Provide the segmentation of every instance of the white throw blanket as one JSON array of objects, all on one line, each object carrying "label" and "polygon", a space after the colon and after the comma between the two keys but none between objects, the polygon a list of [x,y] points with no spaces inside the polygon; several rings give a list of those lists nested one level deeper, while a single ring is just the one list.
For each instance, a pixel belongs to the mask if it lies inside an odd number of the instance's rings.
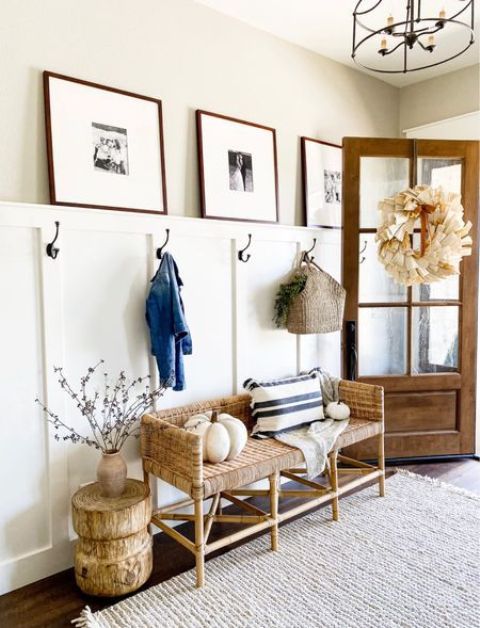
[{"label": "white throw blanket", "polygon": [[[315,421],[311,425],[275,435],[274,438],[290,446],[300,449],[304,455],[308,479],[313,479],[323,472],[327,463],[329,452],[334,445],[338,437],[348,425],[349,419],[338,421],[328,418],[321,421]],[[339,397],[338,386],[340,380],[331,376],[320,368],[314,370],[318,373],[322,395],[323,402],[325,406],[332,401],[338,401]]]}]

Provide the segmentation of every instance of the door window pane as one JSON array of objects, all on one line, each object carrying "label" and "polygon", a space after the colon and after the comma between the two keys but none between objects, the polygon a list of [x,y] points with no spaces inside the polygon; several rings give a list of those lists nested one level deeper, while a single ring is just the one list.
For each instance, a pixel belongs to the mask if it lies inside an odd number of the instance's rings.
[{"label": "door window pane", "polygon": [[461,193],[462,175],[462,161],[458,159],[428,158],[420,158],[417,163],[417,167],[419,183],[429,185],[433,187],[441,187],[448,192]]},{"label": "door window pane", "polygon": [[371,157],[361,157],[360,166],[360,228],[374,228],[378,227],[381,217],[378,207],[379,202],[386,197],[392,196],[409,187],[409,159],[403,158]]},{"label": "door window pane", "polygon": [[[412,286],[412,295],[413,301],[427,301],[450,300],[459,300],[460,288],[459,275],[454,275],[430,284],[420,284]],[[421,246],[420,233],[417,232],[413,234],[413,249],[420,252]]]},{"label": "door window pane", "polygon": [[[429,185],[433,187],[441,187],[447,192],[461,193],[462,183],[462,172],[463,164],[462,160],[456,159],[432,158],[419,158],[417,164],[419,183]],[[429,285],[415,286],[413,289],[413,301],[455,300],[459,300],[459,289],[460,285],[459,276],[453,276],[443,280]],[[416,233],[414,242],[417,248],[420,246],[419,237]]]},{"label": "door window pane", "polygon": [[413,363],[412,373],[418,373],[450,372],[458,369],[458,352],[459,308],[455,306],[440,306],[436,307],[414,307],[412,320],[413,328]]},{"label": "door window pane", "polygon": [[405,287],[400,285],[393,281],[386,271],[384,266],[378,260],[377,253],[378,245],[375,241],[375,234],[360,234],[359,249],[360,253],[359,276],[359,303],[387,302],[405,302],[407,299],[407,291]]},{"label": "door window pane", "polygon": [[360,308],[358,322],[358,359],[359,375],[363,376],[372,375],[392,375],[405,374],[406,368],[407,308],[401,307],[382,307],[378,308]]},{"label": "door window pane", "polygon": [[455,275],[434,283],[417,285],[413,286],[413,301],[419,301],[452,300],[459,300],[459,276]]}]

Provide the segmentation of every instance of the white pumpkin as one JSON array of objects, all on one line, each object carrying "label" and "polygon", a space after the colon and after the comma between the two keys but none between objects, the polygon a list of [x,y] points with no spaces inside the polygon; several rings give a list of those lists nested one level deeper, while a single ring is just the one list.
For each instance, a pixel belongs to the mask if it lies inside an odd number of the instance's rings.
[{"label": "white pumpkin", "polygon": [[184,428],[201,436],[203,448],[203,460],[213,463],[216,463],[235,458],[243,449],[246,445],[248,436],[246,428],[243,422],[225,413],[218,415],[218,417],[216,412],[192,416],[184,425]]},{"label": "white pumpkin", "polygon": [[240,420],[226,413],[222,413],[218,417],[217,421],[227,430],[230,440],[230,448],[226,459],[230,460],[238,456],[247,444],[248,436],[247,430],[245,424]]},{"label": "white pumpkin", "polygon": [[350,417],[350,409],[348,405],[340,401],[334,401],[327,404],[326,410],[327,416],[335,420],[342,420],[346,419]]}]

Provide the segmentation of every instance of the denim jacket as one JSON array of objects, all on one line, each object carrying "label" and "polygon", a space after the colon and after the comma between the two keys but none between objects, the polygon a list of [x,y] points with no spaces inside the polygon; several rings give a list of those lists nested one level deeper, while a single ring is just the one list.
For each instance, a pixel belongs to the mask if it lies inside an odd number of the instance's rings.
[{"label": "denim jacket", "polygon": [[180,292],[183,283],[179,275],[177,266],[172,256],[168,252],[163,255],[161,263],[153,279],[146,305],[146,318],[150,330],[152,354],[156,357],[160,378],[160,383],[177,391],[185,390],[185,375],[183,361],[183,355],[192,354],[192,343],[189,329],[185,317],[184,307]]}]

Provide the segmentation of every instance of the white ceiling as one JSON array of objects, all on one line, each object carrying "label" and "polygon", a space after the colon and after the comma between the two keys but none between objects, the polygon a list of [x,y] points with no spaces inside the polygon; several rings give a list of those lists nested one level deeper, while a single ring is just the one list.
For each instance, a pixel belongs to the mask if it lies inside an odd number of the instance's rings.
[{"label": "white ceiling", "polygon": [[[395,74],[391,75],[367,71],[356,65],[351,59],[352,35],[352,12],[358,0],[195,0],[205,5],[242,21],[252,26],[347,65],[368,73],[395,86],[403,86],[447,73],[480,62],[480,0],[474,0],[476,13],[475,34],[476,42],[469,50],[457,59],[436,67],[405,74]],[[445,30],[437,35],[437,49],[431,54],[419,50],[419,54],[427,56],[427,63],[441,55],[448,56],[468,35],[461,28],[450,34]],[[422,5],[426,8],[432,7],[433,17],[437,17],[439,11],[444,7],[447,11],[447,15],[452,15],[451,10],[464,6],[464,0],[423,0]],[[384,0],[382,11],[384,20],[390,12],[400,21],[399,6],[405,7],[405,0]],[[376,50],[379,46],[379,41],[372,41],[374,48],[368,52],[370,59],[378,65],[381,61],[389,62],[389,58],[381,59]]]}]

